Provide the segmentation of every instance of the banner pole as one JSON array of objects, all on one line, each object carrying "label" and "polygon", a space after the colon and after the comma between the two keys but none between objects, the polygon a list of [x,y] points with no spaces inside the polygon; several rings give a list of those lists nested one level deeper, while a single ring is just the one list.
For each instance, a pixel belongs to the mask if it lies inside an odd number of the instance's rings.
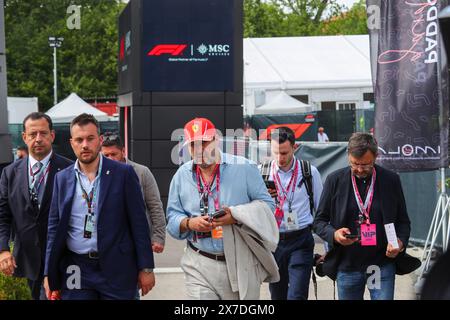
[{"label": "banner pole", "polygon": [[[416,294],[420,294],[424,280],[424,275],[429,271],[432,258],[435,250],[436,242],[439,236],[440,230],[442,233],[442,246],[444,254],[447,250],[448,246],[448,237],[449,227],[448,222],[450,215],[450,199],[446,192],[446,185],[445,168],[440,168],[440,184],[441,190],[431,224],[421,260],[422,264],[419,275],[416,282],[415,287]],[[431,235],[431,241],[429,247],[427,246],[430,239]]]},{"label": "banner pole", "polygon": [[[445,214],[445,206],[448,205],[448,200],[447,203],[442,202],[443,221],[442,230],[442,236],[443,252],[447,251],[448,232],[447,227],[447,217]],[[447,194],[446,193],[445,168],[441,168],[441,191],[444,198],[446,198]]]}]

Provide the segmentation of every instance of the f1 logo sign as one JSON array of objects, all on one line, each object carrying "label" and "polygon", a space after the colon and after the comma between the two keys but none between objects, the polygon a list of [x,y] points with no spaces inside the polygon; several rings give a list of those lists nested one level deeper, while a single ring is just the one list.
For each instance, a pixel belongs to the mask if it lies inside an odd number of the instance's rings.
[{"label": "f1 logo sign", "polygon": [[163,54],[170,54],[173,56],[178,56],[182,54],[185,49],[186,49],[187,45],[181,45],[175,44],[177,45],[172,45],[168,44],[170,45],[157,45],[147,54],[150,56],[159,56]]}]

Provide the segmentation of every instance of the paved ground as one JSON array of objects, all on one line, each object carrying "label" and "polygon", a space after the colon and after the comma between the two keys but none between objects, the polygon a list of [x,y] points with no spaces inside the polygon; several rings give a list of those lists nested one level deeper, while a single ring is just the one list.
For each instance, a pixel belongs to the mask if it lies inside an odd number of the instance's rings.
[{"label": "paved ground", "polygon": [[[175,240],[168,236],[164,253],[160,254],[155,254],[155,262],[158,269],[155,269],[156,277],[156,285],[152,291],[146,296],[141,299],[145,300],[182,300],[186,299],[186,292],[184,284],[184,276],[179,266],[179,262],[185,246],[185,242]],[[414,287],[417,277],[416,273],[396,277],[395,300],[412,300],[416,299]],[[318,278],[318,300],[333,300],[333,282],[327,277],[322,278]],[[269,300],[270,296],[267,283],[264,283],[261,290],[261,300]],[[408,248],[408,253],[412,255],[420,258],[422,251],[418,248]],[[323,252],[323,245],[317,241],[315,252]],[[313,286],[311,281],[309,299],[315,299],[314,294]],[[369,300],[367,289],[365,298]]]}]

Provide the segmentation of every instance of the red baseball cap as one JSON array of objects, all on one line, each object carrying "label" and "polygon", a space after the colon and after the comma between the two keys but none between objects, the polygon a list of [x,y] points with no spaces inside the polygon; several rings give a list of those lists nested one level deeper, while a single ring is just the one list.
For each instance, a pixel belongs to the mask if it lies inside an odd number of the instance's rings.
[{"label": "red baseball cap", "polygon": [[209,120],[205,118],[195,118],[187,123],[184,128],[185,145],[193,141],[212,141],[215,137],[216,133],[216,129],[213,123]]}]

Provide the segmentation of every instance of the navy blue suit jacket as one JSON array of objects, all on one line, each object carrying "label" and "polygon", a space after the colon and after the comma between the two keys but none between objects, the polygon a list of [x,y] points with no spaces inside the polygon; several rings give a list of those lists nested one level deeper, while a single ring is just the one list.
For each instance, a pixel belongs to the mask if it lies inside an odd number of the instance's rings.
[{"label": "navy blue suit jacket", "polygon": [[[148,225],[145,212],[145,206],[137,175],[131,166],[104,158],[101,174],[97,219],[97,245],[101,270],[111,287],[120,290],[136,289],[139,269],[147,268],[154,268],[154,262]],[[53,196],[49,216],[47,250],[44,275],[48,275],[50,290],[61,290],[65,271],[64,258],[68,251],[66,244],[72,205],[75,193],[77,180],[75,176],[74,164],[56,175],[55,179]]]},{"label": "navy blue suit jacket", "polygon": [[0,251],[8,251],[12,228],[14,232],[14,249],[13,254],[15,258],[17,266],[14,275],[18,277],[24,277],[30,280],[37,280],[42,277],[45,257],[47,236],[47,223],[52,193],[55,174],[74,163],[72,161],[63,157],[53,153],[50,162],[50,169],[48,175],[43,198],[40,209],[33,205],[30,199],[29,188],[29,175],[28,158],[19,160],[11,164],[4,169],[0,181]]}]

